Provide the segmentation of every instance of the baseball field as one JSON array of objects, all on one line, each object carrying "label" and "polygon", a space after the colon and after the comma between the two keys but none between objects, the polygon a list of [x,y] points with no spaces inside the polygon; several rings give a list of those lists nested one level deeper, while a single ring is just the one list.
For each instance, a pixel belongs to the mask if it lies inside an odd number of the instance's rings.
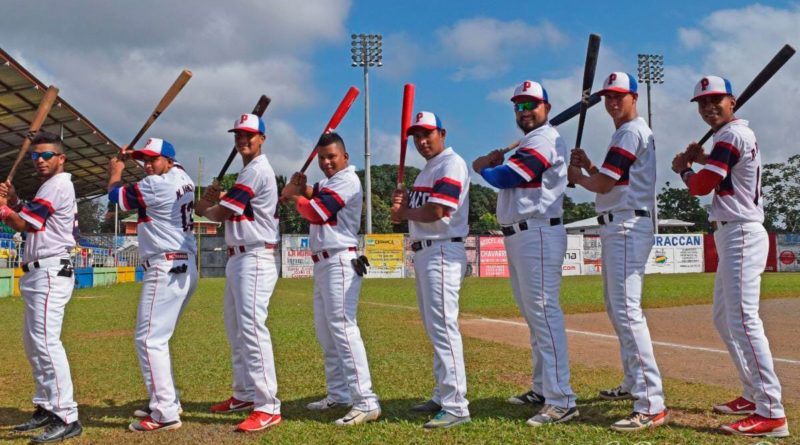
[{"label": "baseball field", "polygon": [[[800,273],[764,274],[762,285],[762,313],[775,356],[777,373],[783,384],[791,437],[779,441],[751,440],[718,434],[715,427],[736,419],[711,413],[712,404],[739,396],[734,368],[715,333],[709,316],[714,274],[648,275],[645,280],[644,308],[652,326],[656,357],[665,376],[664,387],[672,418],[670,426],[633,435],[611,432],[607,425],[632,411],[632,402],[606,402],[595,397],[599,389],[617,386],[621,379],[618,345],[603,324],[602,282],[599,276],[564,277],[561,302],[567,315],[573,389],[579,394],[579,421],[536,429],[524,425],[535,409],[507,404],[506,399],[529,388],[531,365],[526,329],[521,322],[506,279],[466,279],[461,294],[462,324],[472,423],[449,430],[425,432],[421,426],[429,417],[408,411],[412,405],[430,397],[434,382],[431,368],[432,350],[418,317],[412,279],[364,281],[358,318],[367,349],[375,389],[381,399],[383,414],[378,422],[347,429],[332,424],[346,409],[322,413],[307,411],[305,405],[324,396],[323,364],[313,328],[310,279],[281,279],[270,303],[269,325],[273,340],[284,423],[257,435],[233,432],[245,414],[211,415],[208,407],[230,396],[230,356],[222,322],[223,279],[203,279],[178,326],[172,344],[174,371],[183,406],[183,427],[175,431],[141,434],[126,431],[134,410],[147,405],[147,395],[140,373],[133,341],[139,283],[78,290],[67,308],[62,337],[70,360],[84,434],[73,443],[284,443],[291,444],[314,443],[632,443],[800,443],[800,422],[800,348],[796,347],[800,301]],[[29,436],[12,432],[9,426],[29,418],[33,384],[21,341],[23,305],[19,297],[0,299],[0,361],[0,442],[27,443]]]}]

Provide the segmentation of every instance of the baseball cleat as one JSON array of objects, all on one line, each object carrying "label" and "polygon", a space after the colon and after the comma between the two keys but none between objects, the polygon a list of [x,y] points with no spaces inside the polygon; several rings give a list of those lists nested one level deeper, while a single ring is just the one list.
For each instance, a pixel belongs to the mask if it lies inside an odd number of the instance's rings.
[{"label": "baseball cleat", "polygon": [[82,427],[79,421],[75,421],[71,423],[66,424],[58,418],[56,421],[50,423],[44,433],[37,436],[32,437],[30,441],[37,443],[47,443],[60,442],[67,439],[78,436],[82,434]]},{"label": "baseball cleat", "polygon": [[738,398],[726,403],[715,405],[713,411],[721,414],[748,415],[755,414],[756,409],[756,405],[743,397]]},{"label": "baseball cleat", "polygon": [[630,432],[642,430],[648,428],[653,428],[665,424],[669,418],[669,414],[667,408],[661,412],[656,414],[650,415],[642,413],[634,412],[629,416],[618,421],[611,425],[612,430],[623,432]]},{"label": "baseball cleat", "polygon": [[606,400],[611,400],[615,401],[622,400],[635,400],[635,398],[630,392],[623,390],[621,385],[618,387],[599,391],[599,397]]},{"label": "baseball cleat", "polygon": [[753,437],[786,437],[790,435],[786,418],[771,419],[763,417],[754,413],[753,415],[734,423],[720,427],[724,433],[729,434]]},{"label": "baseball cleat", "polygon": [[545,397],[531,390],[523,394],[513,396],[507,399],[510,404],[522,405],[528,404],[533,405],[539,405],[545,403]]},{"label": "baseball cleat", "polygon": [[309,403],[306,406],[307,409],[312,410],[322,411],[335,408],[344,407],[348,407],[352,406],[352,402],[339,402],[331,400],[328,396],[318,401]]},{"label": "baseball cleat", "polygon": [[253,408],[254,404],[255,403],[251,402],[241,401],[231,396],[228,400],[212,406],[210,409],[212,413],[228,413],[248,410]]},{"label": "baseball cleat", "polygon": [[19,432],[23,432],[32,431],[47,426],[52,421],[60,421],[50,412],[38,405],[36,405],[36,409],[29,420],[21,424],[14,426],[12,430]]},{"label": "baseball cleat", "polygon": [[[134,417],[139,418],[145,418],[152,415],[152,411],[149,407],[145,407],[145,408],[136,409],[133,414]],[[182,415],[183,411],[182,407],[178,407],[178,415]]]},{"label": "baseball cleat", "polygon": [[158,422],[154,420],[149,415],[142,420],[133,422],[129,425],[129,429],[134,432],[151,432],[179,429],[182,425],[181,420],[177,420],[169,422]]},{"label": "baseball cleat", "polygon": [[579,413],[577,407],[565,408],[567,407],[559,407],[549,404],[545,404],[538,414],[527,420],[527,425],[534,427],[539,427],[548,424],[565,422],[579,416]]},{"label": "baseball cleat", "polygon": [[238,425],[237,431],[246,432],[252,432],[259,431],[280,423],[282,419],[280,414],[272,414],[260,411],[253,411],[246,420]]},{"label": "baseball cleat", "polygon": [[348,414],[341,418],[336,420],[334,424],[341,426],[352,426],[362,424],[370,421],[374,421],[378,419],[381,413],[381,408],[377,408],[368,411],[364,411],[356,409],[352,409]]},{"label": "baseball cleat", "polygon": [[448,428],[465,423],[471,422],[471,418],[468,416],[458,417],[446,411],[442,410],[431,420],[422,426],[426,429]]},{"label": "baseball cleat", "polygon": [[442,411],[442,406],[431,399],[422,403],[412,406],[411,410],[415,412],[423,412],[432,413]]}]

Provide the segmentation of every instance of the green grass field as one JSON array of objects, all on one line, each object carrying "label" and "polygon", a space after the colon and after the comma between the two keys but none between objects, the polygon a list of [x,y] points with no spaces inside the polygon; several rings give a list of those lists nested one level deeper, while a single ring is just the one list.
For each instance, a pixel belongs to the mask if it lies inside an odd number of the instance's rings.
[{"label": "green grass field", "polygon": [[[210,415],[209,406],[230,396],[230,356],[222,322],[223,279],[204,279],[179,324],[172,345],[173,363],[184,409],[182,429],[150,435],[139,435],[126,431],[134,409],[147,405],[147,394],[141,378],[132,337],[139,289],[134,283],[76,291],[67,309],[63,338],[70,361],[81,420],[85,428],[83,436],[71,443],[180,443],[208,444],[231,443],[580,443],[736,443],[735,439],[714,433],[714,427],[733,419],[710,414],[710,404],[739,395],[727,389],[675,380],[665,380],[666,399],[675,419],[669,427],[630,436],[609,431],[608,424],[631,411],[631,402],[607,402],[596,399],[596,390],[617,385],[621,376],[615,370],[572,365],[572,385],[579,396],[580,421],[534,430],[523,423],[534,414],[533,408],[508,405],[505,398],[525,390],[530,380],[530,352],[501,344],[464,338],[472,423],[452,430],[425,432],[420,426],[430,417],[410,413],[410,406],[429,397],[432,391],[431,348],[416,311],[387,305],[416,306],[412,280],[366,280],[361,300],[383,304],[360,306],[359,322],[367,348],[373,380],[384,411],[379,422],[345,430],[332,424],[345,410],[320,414],[307,411],[304,404],[324,396],[324,379],[321,353],[315,337],[311,311],[311,279],[280,280],[272,299],[268,324],[272,332],[284,423],[261,434],[247,435],[232,432],[245,415]],[[22,303],[19,297],[0,299],[0,321],[4,334],[0,339],[0,426],[0,442],[26,443],[29,436],[11,432],[7,426],[28,419],[33,385],[21,343]],[[645,307],[662,307],[711,302],[712,274],[646,277]],[[468,279],[463,285],[461,311],[492,317],[519,317],[506,279]],[[565,277],[561,301],[567,313],[603,311],[601,279],[597,277]],[[764,274],[763,298],[797,297],[800,292],[800,274]],[[790,404],[787,415],[797,420],[800,410]],[[795,436],[778,443],[797,443]],[[760,443],[756,441],[739,439],[741,443]]]}]

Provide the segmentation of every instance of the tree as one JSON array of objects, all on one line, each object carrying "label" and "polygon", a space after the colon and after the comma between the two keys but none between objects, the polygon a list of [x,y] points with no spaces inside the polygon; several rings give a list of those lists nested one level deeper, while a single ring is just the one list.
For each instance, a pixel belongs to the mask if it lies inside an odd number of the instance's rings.
[{"label": "tree", "polygon": [[480,216],[478,220],[470,225],[470,233],[480,235],[486,234],[490,233],[490,230],[500,230],[500,226],[494,213],[487,212]]},{"label": "tree", "polygon": [[[658,215],[660,219],[679,219],[685,221],[695,223],[691,229],[697,231],[706,231],[708,227],[708,212],[701,206],[698,198],[690,195],[687,189],[683,188],[674,188],[670,187],[670,183],[667,182],[658,195]],[[663,233],[675,233],[683,229],[665,229]]]},{"label": "tree", "polygon": [[781,231],[791,233],[800,233],[800,155],[792,155],[785,163],[776,163],[764,165],[762,177],[762,197],[764,202],[765,220],[765,227],[771,231]]},{"label": "tree", "polygon": [[595,208],[593,202],[574,203],[570,196],[564,195],[563,204],[563,222],[566,224],[577,221],[596,216]]}]

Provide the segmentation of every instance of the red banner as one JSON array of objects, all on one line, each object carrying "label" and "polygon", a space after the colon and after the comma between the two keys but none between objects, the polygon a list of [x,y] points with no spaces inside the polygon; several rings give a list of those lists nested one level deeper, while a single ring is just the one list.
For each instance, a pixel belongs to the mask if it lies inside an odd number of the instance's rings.
[{"label": "red banner", "polygon": [[479,238],[479,268],[480,277],[509,277],[507,257],[504,242],[504,237],[498,236],[483,236]]}]

